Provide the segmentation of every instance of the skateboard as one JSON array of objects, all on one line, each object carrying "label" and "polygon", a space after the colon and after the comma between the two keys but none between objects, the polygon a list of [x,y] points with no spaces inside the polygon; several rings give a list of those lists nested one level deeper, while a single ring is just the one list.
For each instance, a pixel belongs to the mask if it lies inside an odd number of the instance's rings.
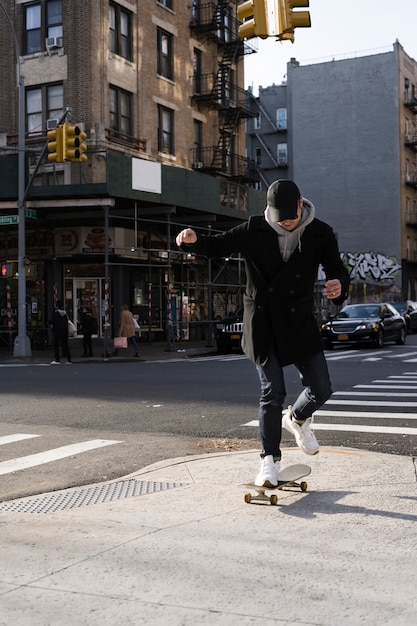
[{"label": "skateboard", "polygon": [[312,473],[311,472],[311,467],[303,464],[295,464],[287,467],[280,471],[278,475],[278,485],[274,487],[258,486],[252,483],[241,484],[240,486],[251,489],[257,492],[257,496],[249,492],[244,494],[244,502],[249,503],[256,501],[262,501],[270,502],[271,505],[277,505],[278,501],[278,496],[275,494],[266,495],[267,491],[281,490],[287,487],[299,487],[303,492],[307,491],[308,486],[306,481],[296,482]]}]

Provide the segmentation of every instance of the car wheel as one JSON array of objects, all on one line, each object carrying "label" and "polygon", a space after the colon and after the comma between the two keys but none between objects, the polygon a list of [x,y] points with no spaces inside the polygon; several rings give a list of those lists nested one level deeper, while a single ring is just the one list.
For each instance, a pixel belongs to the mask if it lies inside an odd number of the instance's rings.
[{"label": "car wheel", "polygon": [[397,345],[404,345],[406,341],[406,331],[404,327],[402,327],[400,331],[400,334],[396,342]]},{"label": "car wheel", "polygon": [[382,329],[379,329],[376,337],[375,344],[377,348],[382,348],[384,344],[384,334]]}]

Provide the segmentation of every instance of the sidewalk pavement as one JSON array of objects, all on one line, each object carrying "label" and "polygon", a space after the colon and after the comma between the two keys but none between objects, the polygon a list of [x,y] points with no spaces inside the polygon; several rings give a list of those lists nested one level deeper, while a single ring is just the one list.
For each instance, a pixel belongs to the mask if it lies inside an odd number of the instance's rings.
[{"label": "sidewalk pavement", "polygon": [[[131,361],[133,362],[177,359],[178,358],[190,358],[202,355],[218,354],[215,342],[208,346],[208,340],[175,342],[169,345],[165,342],[139,342],[139,358],[134,357],[135,352],[132,346],[118,350],[117,355],[113,354],[113,341],[109,340],[109,352],[108,359],[104,358],[104,344],[103,339],[93,339],[93,357],[82,358],[83,348],[82,338],[73,338],[69,343],[72,361],[88,363],[121,362]],[[23,362],[42,363],[51,363],[54,359],[53,346],[49,346],[44,350],[33,350],[30,358],[15,358],[12,352],[5,349],[0,351],[0,363],[19,363]],[[61,362],[66,364],[66,358],[61,356]]]},{"label": "sidewalk pavement", "polygon": [[415,589],[417,530],[416,459],[344,448],[323,448],[318,456],[308,457],[292,447],[283,451],[283,464],[308,463],[312,468],[307,493],[296,489],[278,492],[278,505],[244,502],[245,489],[237,485],[253,479],[259,460],[257,451],[199,455],[160,462],[117,481],[7,502],[0,505],[0,550],[2,565],[0,577],[0,626],[235,626],[275,624],[304,624],[326,626],[390,625],[407,626],[417,623],[417,597]]}]

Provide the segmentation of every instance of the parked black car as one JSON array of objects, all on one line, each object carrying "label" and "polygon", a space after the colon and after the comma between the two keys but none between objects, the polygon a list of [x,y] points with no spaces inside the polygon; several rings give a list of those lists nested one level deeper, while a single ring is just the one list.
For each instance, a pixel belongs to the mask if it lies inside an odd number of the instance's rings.
[{"label": "parked black car", "polygon": [[231,353],[235,349],[241,349],[241,342],[243,331],[243,308],[239,308],[235,313],[231,314],[226,318],[216,324],[216,342],[218,353],[225,354]]},{"label": "parked black car", "polygon": [[330,349],[335,345],[370,344],[381,347],[387,342],[392,341],[400,345],[404,345],[406,338],[406,324],[404,319],[392,305],[388,303],[345,305],[337,315],[321,327],[321,332],[325,348]]},{"label": "parked black car", "polygon": [[402,315],[405,320],[406,324],[407,332],[409,334],[413,332],[417,331],[417,303],[408,299],[407,301],[399,303],[391,303],[394,308]]}]

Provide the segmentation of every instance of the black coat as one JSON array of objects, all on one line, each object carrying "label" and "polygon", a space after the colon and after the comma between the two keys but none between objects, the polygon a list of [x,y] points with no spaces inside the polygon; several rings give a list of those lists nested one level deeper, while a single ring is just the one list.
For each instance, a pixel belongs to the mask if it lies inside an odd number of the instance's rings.
[{"label": "black coat", "polygon": [[294,363],[303,357],[315,354],[324,350],[319,329],[313,313],[314,301],[314,287],[317,279],[319,264],[323,266],[327,279],[339,279],[342,285],[342,295],[333,303],[341,304],[347,295],[349,284],[349,274],[341,260],[335,235],[330,226],[315,218],[306,226],[301,238],[301,252],[298,247],[285,263],[279,250],[277,233],[267,223],[263,216],[258,216],[224,233],[211,236],[199,235],[196,243],[185,248],[209,257],[223,257],[239,252],[244,259],[247,279],[244,297],[244,318],[242,348],[249,359],[263,366],[268,358],[272,344],[275,343],[282,366]]}]

